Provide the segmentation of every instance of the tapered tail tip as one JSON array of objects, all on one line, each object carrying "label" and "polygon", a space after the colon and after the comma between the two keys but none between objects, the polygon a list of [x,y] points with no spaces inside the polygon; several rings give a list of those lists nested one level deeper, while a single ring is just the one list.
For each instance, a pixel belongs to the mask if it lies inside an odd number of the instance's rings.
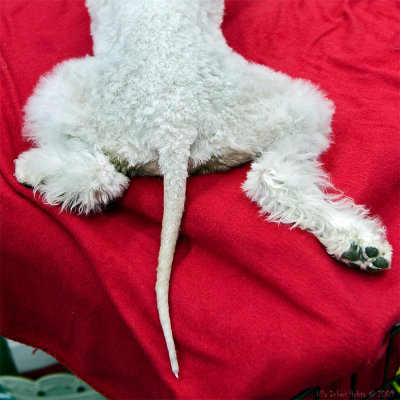
[{"label": "tapered tail tip", "polygon": [[179,379],[179,375],[178,377],[179,371],[179,367],[177,363],[178,362],[171,363],[174,364],[170,367],[172,367],[172,370],[176,378]]}]

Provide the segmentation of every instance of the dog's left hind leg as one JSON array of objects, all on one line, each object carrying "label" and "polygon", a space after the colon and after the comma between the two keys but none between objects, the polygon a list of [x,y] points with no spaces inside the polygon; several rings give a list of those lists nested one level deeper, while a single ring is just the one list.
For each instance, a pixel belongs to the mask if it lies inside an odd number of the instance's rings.
[{"label": "dog's left hind leg", "polygon": [[44,145],[22,153],[15,161],[15,176],[20,183],[31,186],[42,194],[47,203],[54,205],[61,204],[63,208],[67,208],[73,211],[86,214],[92,211],[99,211],[112,200],[120,196],[128,185],[129,179],[124,175],[116,171],[107,156],[99,150],[78,142],[65,143],[62,148],[52,145]]},{"label": "dog's left hind leg", "polygon": [[370,272],[376,272],[389,268],[392,250],[385,237],[385,230],[377,218],[370,218],[365,208],[355,205],[351,199],[326,193],[325,189],[330,185],[315,156],[308,157],[306,153],[293,150],[293,146],[283,142],[276,145],[253,162],[243,187],[247,195],[261,207],[263,212],[269,214],[269,220],[291,224],[312,232],[326,248],[328,253],[351,267],[364,269]]}]

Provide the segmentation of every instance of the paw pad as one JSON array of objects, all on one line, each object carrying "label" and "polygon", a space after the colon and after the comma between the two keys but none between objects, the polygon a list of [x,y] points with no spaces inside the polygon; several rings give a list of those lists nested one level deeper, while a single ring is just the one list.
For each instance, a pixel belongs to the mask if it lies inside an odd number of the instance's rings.
[{"label": "paw pad", "polygon": [[342,254],[342,258],[344,258],[350,261],[355,261],[359,260],[362,255],[361,253],[360,255],[360,251],[357,245],[353,244],[352,244],[349,250],[347,251]]},{"label": "paw pad", "polygon": [[386,259],[382,257],[378,257],[373,261],[372,262],[373,265],[380,269],[387,269],[389,265],[389,263]]},{"label": "paw pad", "polygon": [[377,248],[373,247],[366,247],[365,250],[366,255],[371,258],[373,257],[377,257],[379,253],[379,250]]},{"label": "paw pad", "polygon": [[356,269],[362,269],[372,273],[376,273],[386,269],[390,268],[388,260],[381,255],[379,249],[375,247],[369,246],[365,247],[364,250],[360,246],[353,243],[348,250],[343,253],[341,257],[345,263],[349,265],[349,267]]}]

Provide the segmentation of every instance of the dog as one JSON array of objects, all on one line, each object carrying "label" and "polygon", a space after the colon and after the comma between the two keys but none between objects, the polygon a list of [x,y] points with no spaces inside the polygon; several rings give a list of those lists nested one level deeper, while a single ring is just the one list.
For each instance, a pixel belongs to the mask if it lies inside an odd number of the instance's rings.
[{"label": "dog", "polygon": [[129,178],[140,175],[162,176],[164,180],[164,207],[156,286],[157,305],[173,372],[178,377],[179,370],[169,315],[168,296],[171,267],[184,209],[186,182],[189,174],[222,171],[252,161],[243,189],[249,198],[258,204],[270,221],[291,224],[314,234],[325,247],[328,254],[351,267],[371,272],[378,272],[390,268],[392,249],[385,237],[385,229],[378,219],[370,217],[367,210],[343,195],[336,195],[318,160],[319,155],[329,147],[334,106],[316,86],[305,80],[295,79],[267,67],[248,62],[228,46],[220,29],[224,8],[224,0],[86,0],[91,19],[91,32],[94,44],[94,55],[62,62],[40,80],[25,107],[23,135],[34,142],[35,147],[21,154],[15,162],[15,176],[18,181],[41,193],[46,203],[82,213],[102,210],[107,204],[123,194],[129,183]]}]

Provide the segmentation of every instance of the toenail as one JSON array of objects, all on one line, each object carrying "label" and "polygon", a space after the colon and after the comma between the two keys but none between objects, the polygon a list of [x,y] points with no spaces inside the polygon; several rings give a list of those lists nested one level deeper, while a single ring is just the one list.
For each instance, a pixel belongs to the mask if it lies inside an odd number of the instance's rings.
[{"label": "toenail", "polygon": [[379,250],[377,248],[373,247],[366,247],[365,250],[366,255],[371,258],[373,257],[377,257],[379,253]]},{"label": "toenail", "polygon": [[389,263],[386,259],[382,257],[379,257],[371,263],[378,268],[383,269],[384,269],[388,268],[389,264]]}]

